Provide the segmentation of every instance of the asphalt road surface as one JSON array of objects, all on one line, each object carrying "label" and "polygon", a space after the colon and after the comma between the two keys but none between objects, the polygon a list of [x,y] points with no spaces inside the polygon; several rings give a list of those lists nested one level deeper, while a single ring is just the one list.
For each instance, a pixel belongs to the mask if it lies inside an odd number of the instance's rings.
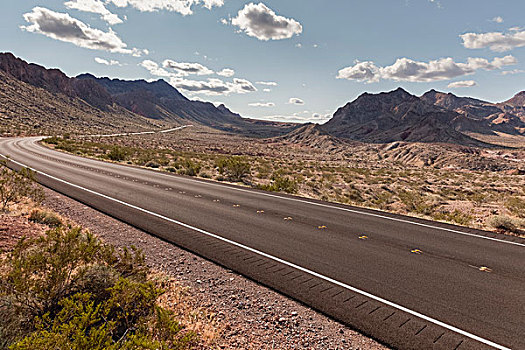
[{"label": "asphalt road surface", "polygon": [[395,348],[410,349],[525,349],[525,240],[402,216],[290,196],[270,193],[82,158],[47,149],[37,144],[38,138],[0,139],[0,154],[10,156],[12,168],[27,166],[36,170],[39,182],[95,208],[231,269],[307,304]]}]

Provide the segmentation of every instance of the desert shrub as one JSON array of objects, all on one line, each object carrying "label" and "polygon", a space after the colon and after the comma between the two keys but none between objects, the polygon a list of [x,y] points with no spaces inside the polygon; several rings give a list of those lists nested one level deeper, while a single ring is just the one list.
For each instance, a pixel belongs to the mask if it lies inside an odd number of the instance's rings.
[{"label": "desert shrub", "polygon": [[419,194],[414,191],[409,191],[403,190],[398,193],[398,196],[407,209],[407,211],[424,215],[430,215],[435,207],[434,203],[429,202],[429,199]]},{"label": "desert shrub", "polygon": [[160,168],[160,164],[154,161],[149,161],[144,165],[147,167],[151,168],[156,169]]},{"label": "desert shrub", "polygon": [[443,211],[437,212],[432,215],[434,219],[446,221],[453,222],[460,225],[467,226],[471,223],[472,219],[473,219],[471,215],[465,213],[459,210],[455,209],[453,212]]},{"label": "desert shrub", "polygon": [[521,198],[517,197],[509,197],[511,198],[507,198],[505,205],[512,213],[522,218],[525,218],[525,200]]},{"label": "desert shrub", "polygon": [[44,224],[51,227],[59,227],[63,225],[63,223],[59,216],[55,213],[43,210],[35,209],[30,213],[29,218],[30,221],[42,224]]},{"label": "desert shrub", "polygon": [[281,191],[288,193],[296,193],[298,189],[298,184],[296,180],[290,176],[282,175],[278,172],[277,172],[272,175],[270,184],[265,184],[257,186],[261,189],[268,191],[280,192]]},{"label": "desert shrub", "polygon": [[225,175],[230,181],[239,182],[244,178],[250,174],[251,170],[251,166],[245,157],[237,156],[232,156],[234,157],[221,158],[217,160],[216,165],[218,169],[220,174]]},{"label": "desert shrub", "polygon": [[186,349],[196,342],[196,335],[183,329],[176,320],[173,314],[157,305],[156,301],[163,292],[155,283],[147,280],[148,270],[145,265],[144,256],[135,249],[118,251],[112,247],[103,244],[91,234],[80,229],[60,227],[49,231],[43,237],[20,241],[12,252],[1,259],[0,283],[0,348],[36,350],[63,349]]},{"label": "desert shrub", "polygon": [[28,197],[29,197],[38,202],[42,200],[44,196],[42,188],[34,181],[34,172],[29,169],[24,168],[17,172],[9,169],[6,162],[0,159],[0,211],[7,211],[12,204],[19,203]]},{"label": "desert shrub", "polygon": [[113,146],[107,155],[108,158],[113,161],[125,161],[128,157],[130,153],[126,148],[118,146]]},{"label": "desert shrub", "polygon": [[488,222],[490,226],[498,230],[509,232],[513,232],[518,233],[519,231],[520,222],[519,221],[514,219],[507,216],[501,215],[498,215],[490,217]]},{"label": "desert shrub", "polygon": [[193,176],[197,176],[200,172],[202,167],[199,163],[189,159],[186,159],[183,164],[183,173],[184,175]]}]

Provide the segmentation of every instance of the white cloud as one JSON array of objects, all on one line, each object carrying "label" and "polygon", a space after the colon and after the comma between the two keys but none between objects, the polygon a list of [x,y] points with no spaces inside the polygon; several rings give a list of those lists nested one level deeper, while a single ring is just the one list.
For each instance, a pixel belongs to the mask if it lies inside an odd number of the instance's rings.
[{"label": "white cloud", "polygon": [[162,63],[164,68],[174,69],[180,75],[186,76],[190,74],[201,75],[210,75],[214,73],[213,71],[199,63],[194,63],[178,62],[171,60],[166,60]]},{"label": "white cloud", "polygon": [[85,12],[89,12],[93,13],[100,14],[103,20],[107,22],[109,25],[113,25],[123,23],[123,22],[117,15],[112,13],[108,10],[103,2],[99,0],[72,0],[66,2],[65,5],[68,8],[77,10]]},{"label": "white cloud", "polygon": [[494,17],[491,21],[497,23],[503,23],[504,21],[504,19],[500,16],[496,16],[498,17]]},{"label": "white cloud", "polygon": [[107,60],[102,58],[96,57],[94,59],[97,63],[109,66],[115,66],[113,65],[121,66],[121,64],[119,61],[115,60]]},{"label": "white cloud", "polygon": [[271,89],[266,88],[262,90],[264,91],[262,92],[264,92],[268,93],[272,91]]},{"label": "white cloud", "polygon": [[60,13],[41,7],[34,7],[32,11],[23,15],[24,19],[31,25],[19,27],[23,30],[33,33],[38,33],[44,35],[53,39],[71,43],[77,46],[90,49],[107,51],[115,53],[121,53],[139,56],[143,54],[147,54],[147,50],[140,50],[135,48],[129,49],[125,43],[110,28],[108,32],[93,28],[79,20],[72,17],[66,13]]},{"label": "white cloud", "polygon": [[511,75],[525,73],[525,70],[517,69],[513,69],[515,70],[503,71],[500,73],[503,75]]},{"label": "white cloud", "polygon": [[476,82],[472,80],[467,80],[469,81],[459,81],[448,84],[448,88],[460,88],[473,87],[477,85],[477,83]]},{"label": "white cloud", "polygon": [[525,31],[514,30],[510,33],[493,32],[477,34],[479,33],[467,33],[460,35],[460,36],[463,41],[464,48],[474,49],[489,48],[493,51],[500,52],[508,51],[514,48],[525,46]]},{"label": "white cloud", "polygon": [[249,106],[256,107],[267,107],[265,108],[271,107],[275,107],[275,103],[271,102],[258,102],[254,103],[250,103]]},{"label": "white cloud", "polygon": [[149,60],[145,60],[139,64],[142,67],[148,70],[152,75],[162,77],[169,77],[176,74],[171,73],[164,69],[160,67],[159,66],[156,62]]},{"label": "white cloud", "polygon": [[265,116],[259,119],[265,120],[274,121],[286,122],[301,123],[316,123],[323,124],[331,118],[330,114],[323,115],[316,113],[312,114],[304,115],[297,114],[291,115],[273,115]]},{"label": "white cloud", "polygon": [[213,6],[218,7],[222,7],[224,4],[224,0],[203,0],[203,7],[204,7],[211,10]]},{"label": "white cloud", "polygon": [[192,6],[203,3],[203,7],[210,9],[215,6],[220,7],[224,5],[224,0],[107,0],[119,7],[125,7],[130,6],[142,12],[153,12],[163,10],[180,13],[185,16],[193,14]]},{"label": "white cloud", "polygon": [[259,81],[255,83],[259,85],[270,86],[275,86],[279,85],[275,82],[269,81]]},{"label": "white cloud", "polygon": [[292,98],[290,98],[288,103],[291,104],[300,105],[304,105],[305,103],[302,99],[294,97]]},{"label": "white cloud", "polygon": [[188,80],[188,79],[176,77],[172,77],[169,82],[178,89],[197,94],[203,94],[212,96],[219,95],[228,95],[232,93],[242,94],[257,91],[253,84],[247,80],[243,79],[234,79],[233,82],[225,82],[219,79],[214,79],[210,78],[205,81]]},{"label": "white cloud", "polygon": [[232,69],[226,68],[216,73],[216,74],[220,76],[227,77],[233,77],[231,76],[235,75],[235,71]]},{"label": "white cloud", "polygon": [[451,58],[443,58],[426,62],[415,61],[407,58],[399,58],[393,65],[382,67],[378,67],[374,62],[370,61],[362,62],[356,61],[354,65],[341,69],[338,73],[337,79],[344,79],[370,83],[386,80],[414,82],[431,82],[451,79],[462,76],[474,74],[478,69],[491,70],[500,69],[505,66],[517,64],[517,59],[509,55],[501,58],[497,57],[491,62],[483,58],[468,58],[467,63],[457,63]]},{"label": "white cloud", "polygon": [[300,23],[293,19],[277,15],[274,11],[262,3],[257,4],[249,3],[243,9],[239,11],[237,16],[230,21],[233,25],[238,27],[248,35],[264,41],[271,40],[278,40],[290,38],[294,35],[299,35],[303,29]]},{"label": "white cloud", "polygon": [[144,60],[140,66],[148,70],[151,75],[155,76],[168,78],[170,84],[178,89],[183,90],[191,94],[202,94],[211,96],[222,95],[228,95],[233,93],[242,94],[257,91],[257,88],[249,81],[245,79],[234,78],[232,82],[226,82],[220,79],[210,78],[206,80],[191,80],[185,78],[190,74],[195,74],[199,75],[199,72],[205,72],[207,68],[198,64],[194,64],[180,63],[169,60],[164,61],[165,68],[175,68],[173,72],[159,66],[156,62],[149,60]]}]

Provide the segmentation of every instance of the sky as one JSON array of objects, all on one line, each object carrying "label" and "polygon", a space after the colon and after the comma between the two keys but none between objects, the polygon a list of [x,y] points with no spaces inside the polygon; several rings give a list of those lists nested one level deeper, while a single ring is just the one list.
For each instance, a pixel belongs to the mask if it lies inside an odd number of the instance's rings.
[{"label": "sky", "polygon": [[11,52],[27,61],[63,70],[69,77],[88,72],[98,76],[125,79],[166,80],[190,99],[222,103],[243,116],[270,120],[324,123],[339,108],[365,92],[374,93],[402,88],[418,96],[431,89],[498,102],[506,100],[525,88],[525,0],[273,0],[253,1],[231,0],[2,0],[0,7],[0,52]]}]

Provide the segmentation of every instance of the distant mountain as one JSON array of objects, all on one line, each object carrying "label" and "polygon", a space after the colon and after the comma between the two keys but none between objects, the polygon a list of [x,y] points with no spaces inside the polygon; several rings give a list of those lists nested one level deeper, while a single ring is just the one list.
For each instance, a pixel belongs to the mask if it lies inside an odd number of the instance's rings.
[{"label": "distant mountain", "polygon": [[[63,100],[63,96],[84,101],[86,105],[84,109],[93,109],[92,115],[98,115],[106,113],[118,113],[122,116],[111,118],[121,120],[129,117],[132,125],[139,116],[152,120],[147,123],[155,124],[154,120],[162,123],[203,125],[225,131],[260,137],[272,137],[285,134],[296,128],[297,124],[257,121],[243,118],[239,115],[232,112],[223,105],[217,107],[210,102],[192,101],[188,99],[172,86],[163,80],[148,82],[144,80],[127,81],[118,79],[98,78],[90,74],[83,74],[71,79],[58,69],[48,69],[35,64],[30,64],[16,57],[10,53],[0,53],[0,69],[6,76],[56,95]],[[109,118],[105,123],[112,123]]]},{"label": "distant mountain", "polygon": [[142,131],[168,126],[160,122],[153,121],[133,113],[113,103],[111,97],[103,87],[92,82],[69,78],[57,69],[48,70],[35,64],[29,64],[9,54],[0,54],[0,134],[52,134],[72,132],[77,133],[101,133],[125,131]]},{"label": "distant mountain", "polygon": [[332,151],[337,150],[340,145],[348,144],[341,139],[331,135],[325,130],[323,126],[316,124],[306,124],[283,136],[273,139],[274,142],[286,143],[313,148],[322,149],[329,152]]},{"label": "distant mountain", "polygon": [[502,105],[507,105],[515,107],[525,107],[525,91],[521,91],[512,98],[502,103]]},{"label": "distant mountain", "polygon": [[497,104],[465,97],[458,97],[450,93],[443,93],[432,90],[421,96],[423,100],[459,114],[454,120],[452,124],[456,130],[467,134],[494,135],[502,134],[516,136],[525,136],[525,105],[520,105],[525,102],[525,93],[521,92],[511,99],[505,102]]},{"label": "distant mountain", "polygon": [[284,134],[294,129],[296,125],[285,123],[262,122],[256,123],[232,112],[223,105],[217,107],[210,102],[194,101],[190,100],[184,96],[176,89],[162,79],[152,82],[148,82],[144,80],[127,81],[118,79],[98,78],[90,74],[84,74],[76,77],[80,80],[95,82],[104,87],[117,104],[133,112],[148,118],[173,122],[181,124],[198,124],[230,132],[266,137]]},{"label": "distant mountain", "polygon": [[395,141],[459,143],[458,144],[478,146],[484,144],[455,130],[453,123],[458,114],[425,101],[400,88],[392,92],[376,94],[365,93],[352,102],[339,109],[330,121],[323,125],[326,131],[335,136],[358,141],[376,143],[389,143]]}]

